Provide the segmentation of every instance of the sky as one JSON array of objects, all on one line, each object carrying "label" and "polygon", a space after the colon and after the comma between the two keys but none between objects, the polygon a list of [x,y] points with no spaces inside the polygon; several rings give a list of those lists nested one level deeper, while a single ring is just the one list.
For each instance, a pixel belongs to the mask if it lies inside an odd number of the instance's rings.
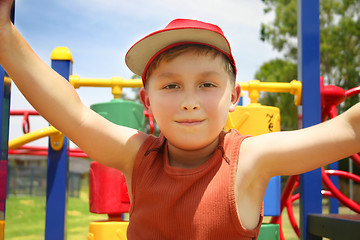
[{"label": "sky", "polygon": [[[238,70],[237,81],[248,81],[253,79],[256,72],[263,63],[274,58],[278,55],[269,44],[260,41],[260,29],[261,23],[268,23],[273,19],[273,15],[265,15],[263,11],[264,5],[261,0],[153,0],[149,1],[143,0],[16,0],[15,25],[23,36],[33,49],[44,61],[50,65],[50,55],[52,50],[59,46],[65,46],[69,48],[73,57],[73,74],[81,77],[102,78],[109,78],[117,76],[125,78],[131,78],[132,74],[126,67],[124,59],[127,50],[137,41],[149,33],[163,28],[172,20],[178,18],[190,18],[212,23],[218,25],[224,32],[230,43]],[[89,106],[94,103],[105,102],[112,100],[111,89],[79,88],[78,92],[83,102]],[[11,109],[32,109],[31,105],[22,96],[13,83],[11,99]],[[10,140],[22,134],[21,117],[12,117],[10,124]],[[33,130],[47,126],[47,122],[37,117],[30,117],[30,128]],[[47,144],[47,140],[36,141],[34,145],[40,145]]]}]

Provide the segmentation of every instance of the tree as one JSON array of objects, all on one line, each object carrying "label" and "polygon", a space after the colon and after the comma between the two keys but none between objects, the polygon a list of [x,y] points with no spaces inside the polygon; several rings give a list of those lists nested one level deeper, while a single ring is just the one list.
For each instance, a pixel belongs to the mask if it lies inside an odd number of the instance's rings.
[{"label": "tree", "polygon": [[[346,90],[360,85],[360,0],[320,0],[320,55],[321,59],[320,68],[320,72],[324,79],[326,84],[330,84],[342,87]],[[260,80],[265,81],[273,81],[277,82],[290,81],[296,76],[297,62],[297,4],[296,0],[261,0],[265,3],[264,14],[275,12],[275,17],[274,21],[267,24],[262,23],[261,27],[260,36],[261,40],[268,42],[272,45],[274,49],[282,53],[284,59],[279,59],[271,60],[263,64],[256,73],[255,77]],[[297,119],[290,106],[293,106],[292,99],[283,96],[283,94],[272,94],[266,93],[261,96],[260,102],[281,107],[282,112],[281,116],[283,129],[292,129]],[[359,96],[347,99],[340,109],[341,113],[356,103],[360,100]],[[347,161],[340,161],[340,169],[347,170]],[[355,172],[359,174],[359,168],[355,168]]]},{"label": "tree", "polygon": [[[359,85],[360,81],[360,18],[360,1],[356,0],[320,0],[320,53],[321,57],[320,70],[321,74],[324,78],[326,84],[331,84],[339,86],[345,89],[349,89]],[[272,45],[274,49],[282,53],[285,60],[296,63],[297,59],[297,4],[296,0],[261,0],[265,3],[264,13],[275,12],[275,17],[274,21],[267,24],[263,23],[261,26],[260,37],[263,41],[268,42]],[[341,110],[342,112],[359,101],[359,97],[352,97],[346,101]],[[279,66],[273,65],[273,71],[279,71],[275,69]]]}]

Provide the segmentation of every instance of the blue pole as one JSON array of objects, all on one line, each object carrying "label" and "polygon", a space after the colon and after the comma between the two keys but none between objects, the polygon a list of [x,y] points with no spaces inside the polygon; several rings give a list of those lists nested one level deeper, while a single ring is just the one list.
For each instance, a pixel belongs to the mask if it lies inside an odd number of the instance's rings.
[{"label": "blue pole", "polygon": [[[330,213],[333,214],[338,214],[339,212],[339,201],[335,198],[330,198]],[[335,187],[339,189],[339,177],[335,176],[329,176],[330,180],[331,180]],[[338,162],[334,162],[334,163],[329,164],[329,168],[335,170],[339,169],[338,168]]]},{"label": "blue pole", "polygon": [[46,212],[45,235],[45,240],[62,240],[66,239],[67,195],[68,171],[68,157],[67,152],[68,144],[66,139],[64,139],[64,145],[60,151],[56,151],[52,149],[49,142],[48,160],[47,179],[47,193]]},{"label": "blue pole", "polygon": [[[0,113],[0,144],[1,148],[0,171],[0,240],[4,239],[5,212],[7,192],[8,166],[8,149],[9,127],[10,107],[11,81],[5,81],[4,77],[6,76],[5,70],[0,66]],[[11,8],[10,19],[14,24],[15,10],[15,0]]]},{"label": "blue pole", "polygon": [[[51,146],[49,137],[48,163],[47,176],[47,197],[46,212],[45,235],[45,240],[62,240],[66,239],[67,196],[68,188],[67,190],[68,178],[68,141],[65,136],[63,147],[59,150],[54,150]],[[72,59],[59,60],[53,56],[57,49],[55,49],[52,54],[52,68],[65,78],[68,79],[72,69]]]},{"label": "blue pole", "polygon": [[4,233],[4,228],[5,214],[5,210],[7,191],[7,178],[8,156],[8,149],[9,127],[10,104],[11,82],[9,81],[4,81],[5,73],[4,69],[0,65],[0,80],[1,84],[0,89],[0,111],[1,115],[0,120],[0,144],[1,148],[0,171],[0,228],[0,232]]},{"label": "blue pole", "polygon": [[[319,0],[298,0],[298,48],[298,76],[303,85],[302,97],[303,113],[303,127],[308,127],[317,124],[321,122],[320,87],[320,51]],[[300,175],[300,220],[301,222],[300,227],[301,239],[307,240],[310,239],[323,239],[320,237],[315,237],[308,234],[307,227],[307,217],[309,213],[322,213],[322,199],[321,192],[322,182],[320,168],[310,172]]]}]

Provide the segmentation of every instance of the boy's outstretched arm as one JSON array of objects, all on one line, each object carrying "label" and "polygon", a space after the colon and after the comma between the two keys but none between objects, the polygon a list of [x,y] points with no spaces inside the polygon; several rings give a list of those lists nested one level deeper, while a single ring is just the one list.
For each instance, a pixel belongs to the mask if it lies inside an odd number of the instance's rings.
[{"label": "boy's outstretched arm", "polygon": [[76,92],[71,85],[38,57],[28,45],[10,21],[10,11],[12,0],[0,0],[0,63],[11,77],[22,93],[38,112],[54,126],[61,131],[87,153],[93,159],[105,165],[120,169],[126,174],[131,174],[133,161],[139,147],[147,135],[136,130],[116,125],[106,120],[91,110],[81,102]]},{"label": "boy's outstretched arm", "polygon": [[250,146],[258,146],[258,153],[257,157],[259,164],[258,170],[263,173],[268,177],[279,175],[293,175],[303,173],[328,164],[354,154],[360,152],[360,102],[347,111],[335,118],[320,124],[308,128],[295,131],[266,134],[249,139]]}]

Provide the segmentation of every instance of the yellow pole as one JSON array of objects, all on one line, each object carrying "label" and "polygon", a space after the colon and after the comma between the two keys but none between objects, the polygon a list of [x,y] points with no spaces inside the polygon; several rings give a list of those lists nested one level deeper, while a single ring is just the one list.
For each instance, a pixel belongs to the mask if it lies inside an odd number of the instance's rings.
[{"label": "yellow pole", "polygon": [[10,84],[11,82],[11,78],[6,76],[4,77],[4,81],[6,84]]},{"label": "yellow pole", "polygon": [[71,75],[69,79],[70,83],[75,87],[73,88],[88,87],[108,87],[119,86],[123,88],[126,87],[131,88],[135,88],[142,87],[143,85],[141,79],[125,79],[121,77],[113,77],[109,79],[99,78],[81,78],[77,75]]},{"label": "yellow pole", "polygon": [[28,143],[44,137],[49,136],[55,134],[59,134],[59,131],[55,128],[52,126],[48,126],[50,127],[47,127],[30,132],[19,137],[11,140],[9,142],[9,150],[12,150],[17,148]]},{"label": "yellow pole", "polygon": [[77,75],[74,75],[69,77],[69,82],[75,87],[73,88],[88,87],[111,87],[112,89],[112,93],[114,96],[114,98],[119,98],[122,93],[122,88],[126,87],[129,88],[139,88],[143,86],[141,79],[126,79],[119,77],[114,77],[109,79],[97,78],[81,78]]},{"label": "yellow pole", "polygon": [[278,82],[261,82],[258,80],[252,80],[248,82],[239,82],[240,85],[243,91],[249,91],[249,96],[251,100],[251,103],[256,103],[259,96],[259,92],[263,91],[266,92],[287,92],[293,94],[295,97],[295,104],[297,105],[301,105],[302,86],[301,82],[296,80],[292,80],[290,83]]}]

